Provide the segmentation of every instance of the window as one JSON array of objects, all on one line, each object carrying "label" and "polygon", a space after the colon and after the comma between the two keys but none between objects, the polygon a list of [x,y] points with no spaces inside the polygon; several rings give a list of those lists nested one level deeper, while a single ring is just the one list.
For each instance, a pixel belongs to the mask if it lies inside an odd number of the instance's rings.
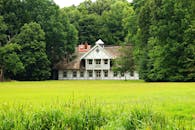
[{"label": "window", "polygon": [[118,76],[118,73],[116,72],[114,72],[113,76],[116,77]]},{"label": "window", "polygon": [[104,61],[104,64],[108,64],[108,60],[106,58]]},{"label": "window", "polygon": [[74,78],[77,77],[77,72],[75,71],[73,71],[73,76]]},{"label": "window", "polygon": [[104,72],[104,77],[108,77],[108,71],[106,69]]},{"label": "window", "polygon": [[101,64],[101,60],[99,59],[97,59],[96,62],[96,64]]},{"label": "window", "polygon": [[134,76],[134,72],[130,72],[130,76],[133,77]]},{"label": "window", "polygon": [[65,77],[66,79],[67,75],[67,71],[64,71],[63,73],[63,77]]},{"label": "window", "polygon": [[89,61],[88,59],[88,64],[93,64],[93,62],[91,58]]},{"label": "window", "polygon": [[84,72],[82,70],[80,73],[80,77],[84,77]]},{"label": "window", "polygon": [[88,72],[88,77],[93,77],[93,72],[94,71],[90,70]]},{"label": "window", "polygon": [[124,73],[122,71],[121,73],[121,77],[124,77]]},{"label": "window", "polygon": [[96,77],[101,77],[101,70],[97,70],[96,73]]}]

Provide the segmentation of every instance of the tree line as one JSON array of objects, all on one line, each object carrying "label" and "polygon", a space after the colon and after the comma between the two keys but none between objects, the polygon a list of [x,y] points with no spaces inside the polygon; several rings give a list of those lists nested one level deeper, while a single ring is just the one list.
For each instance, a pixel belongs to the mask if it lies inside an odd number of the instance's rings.
[{"label": "tree line", "polygon": [[107,44],[112,45],[118,45],[124,43],[127,32],[126,25],[128,21],[125,21],[126,17],[129,17],[131,12],[133,8],[130,3],[126,0],[95,0],[97,1],[93,2],[90,0],[86,0],[78,6],[73,6],[66,8],[62,9],[67,15],[70,20],[71,23],[75,26],[78,31],[78,37],[79,43],[85,42],[86,41],[90,43],[90,44],[94,44],[97,39],[100,38]]},{"label": "tree line", "polygon": [[195,25],[195,0],[189,0],[185,1],[183,0],[134,0],[134,14],[129,20],[131,24],[133,23],[136,26],[133,28],[129,28],[129,41],[135,44],[134,53],[136,64],[140,74],[141,78],[147,81],[195,81]]},{"label": "tree line", "polygon": [[124,53],[117,64],[120,65],[119,70],[124,71],[132,71],[137,70],[141,78],[147,81],[195,81],[195,13],[195,4],[193,0],[184,1],[182,0],[133,0],[132,4],[125,0],[97,0],[93,2],[90,0],[86,0],[78,6],[67,7],[60,9],[53,1],[47,0],[1,0],[0,5],[0,74],[6,78],[18,80],[42,80],[51,79],[55,74],[53,68],[57,62],[65,58],[71,60],[71,54],[74,53],[75,46],[80,43],[87,42],[93,45],[99,37],[107,44],[112,45],[121,45],[123,46],[131,44],[134,49],[122,49]]},{"label": "tree line", "polygon": [[59,7],[52,1],[46,0],[1,0],[0,5],[0,56],[0,63],[1,75],[7,78],[18,80],[43,80],[50,79],[53,71],[52,70],[54,65],[65,57],[67,57],[74,52],[74,47],[77,43],[77,35],[78,31],[76,29],[69,21],[65,13],[61,11]]}]

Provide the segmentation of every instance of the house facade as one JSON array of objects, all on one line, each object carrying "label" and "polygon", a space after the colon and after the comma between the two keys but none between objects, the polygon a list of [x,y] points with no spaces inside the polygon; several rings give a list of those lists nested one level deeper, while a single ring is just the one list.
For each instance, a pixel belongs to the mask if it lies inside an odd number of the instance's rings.
[{"label": "house facade", "polygon": [[75,59],[70,62],[67,63],[62,61],[55,66],[58,70],[58,79],[61,80],[125,80],[123,79],[132,80],[138,80],[139,76],[137,72],[132,73],[126,72],[128,73],[123,73],[115,72],[112,70],[113,60],[120,56],[120,46],[104,46],[104,42],[101,39],[96,42],[95,46],[91,47],[89,44],[80,45],[76,48]]}]

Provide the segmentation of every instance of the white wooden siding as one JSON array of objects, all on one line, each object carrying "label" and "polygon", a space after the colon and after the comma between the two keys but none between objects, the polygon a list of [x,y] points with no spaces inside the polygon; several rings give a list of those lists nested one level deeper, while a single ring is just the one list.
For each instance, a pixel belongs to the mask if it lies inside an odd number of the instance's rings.
[{"label": "white wooden siding", "polygon": [[[65,77],[63,76],[64,72],[64,70],[59,70],[59,80],[99,80],[97,79],[102,80],[126,80],[124,79],[131,80],[138,80],[139,78],[139,76],[137,72],[134,72],[134,76],[131,76],[130,73],[125,73],[124,76],[121,76],[119,72],[118,74],[115,78],[114,76],[114,72],[110,70],[108,70],[108,77],[104,77],[104,74],[102,69],[101,71],[101,77],[96,77],[96,73],[95,72],[97,71],[93,70],[92,69],[93,73],[93,77],[89,77],[88,75],[88,71],[86,70],[82,71],[84,72],[84,77],[80,77],[80,71],[78,70],[66,70],[67,72],[67,77]],[[77,73],[77,77],[73,77],[73,72],[76,71]]]}]

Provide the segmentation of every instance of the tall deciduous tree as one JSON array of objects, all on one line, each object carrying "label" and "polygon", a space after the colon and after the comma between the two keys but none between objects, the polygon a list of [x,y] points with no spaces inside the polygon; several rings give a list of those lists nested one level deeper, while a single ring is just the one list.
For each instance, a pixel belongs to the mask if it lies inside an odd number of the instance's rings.
[{"label": "tall deciduous tree", "polygon": [[14,38],[16,39],[12,40],[21,46],[21,49],[20,58],[25,68],[24,72],[20,73],[16,78],[17,78],[20,80],[44,80],[49,78],[50,74],[50,63],[47,57],[46,52],[45,34],[40,25],[34,22],[30,22],[32,23],[26,24],[22,27],[20,33]]},{"label": "tall deciduous tree", "polygon": [[138,48],[137,59],[139,62],[140,74],[142,78],[148,81],[194,81],[195,77],[194,72],[195,72],[194,65],[194,46],[195,46],[193,38],[195,36],[194,33],[193,14],[192,1],[186,1],[178,0],[180,1],[172,0],[147,0],[145,4],[142,6],[140,11],[136,11],[138,14],[138,26],[139,24],[138,32],[140,40],[135,44],[136,48]]},{"label": "tall deciduous tree", "polygon": [[[10,43],[2,47],[0,47],[0,81],[3,81],[4,80],[4,76],[7,78],[10,78],[10,76],[13,76],[20,72],[22,72],[24,69],[23,63],[21,61],[18,54],[20,52],[21,48],[18,44],[14,44]],[[9,74],[9,76],[7,75],[5,76],[5,72],[7,72],[6,74],[10,73]]]},{"label": "tall deciduous tree", "polygon": [[90,0],[86,0],[78,6],[73,6],[66,8],[63,9],[67,14],[72,24],[76,25],[75,26],[79,32],[79,42],[81,43],[87,41],[91,43],[89,44],[94,44],[96,40],[100,38],[104,40],[107,44],[118,44],[124,42],[124,40],[126,36],[126,30],[123,25],[123,19],[127,16],[127,12],[126,10],[132,6],[126,1],[128,0],[98,0],[94,2]]},{"label": "tall deciduous tree", "polygon": [[0,16],[0,47],[4,45],[7,41],[7,34],[6,36],[7,27],[6,22],[5,24],[4,20],[2,16]]},{"label": "tall deciduous tree", "polygon": [[135,70],[135,66],[133,54],[133,50],[132,46],[122,46],[121,50],[120,48],[121,56],[119,58],[118,57],[114,63],[113,71],[114,69],[114,71],[123,73],[128,72],[132,74],[133,74]]},{"label": "tall deciduous tree", "polygon": [[89,42],[90,44],[94,44],[97,39],[99,36],[99,32],[98,32],[99,30],[97,29],[101,28],[99,26],[98,16],[95,14],[90,14],[92,15],[87,15],[79,20],[79,31],[78,29],[79,33],[79,42],[81,43],[85,42]]},{"label": "tall deciduous tree", "polygon": [[118,44],[124,42],[125,36],[125,32],[123,26],[123,24],[122,19],[123,21],[125,14],[124,16],[124,11],[129,4],[128,2],[126,2],[118,1],[111,5],[111,9],[107,12],[104,12],[103,15],[104,30],[104,31],[106,31],[101,33],[103,38],[106,43],[113,44]]},{"label": "tall deciduous tree", "polygon": [[[77,42],[77,32],[75,28],[70,24],[68,19],[64,14],[64,12],[62,13],[59,8],[53,1],[47,0],[13,0],[1,0],[0,3],[0,15],[4,17],[2,18],[1,16],[0,21],[1,25],[0,32],[1,32],[0,41],[2,45],[6,44],[14,40],[20,32],[20,28],[26,23],[35,22],[41,25],[41,27],[45,33],[46,49],[46,53],[51,63],[50,69],[51,68],[57,63],[57,62],[61,60],[66,56],[70,55],[74,52],[75,46]],[[5,36],[4,34],[3,32],[5,32]]]}]

